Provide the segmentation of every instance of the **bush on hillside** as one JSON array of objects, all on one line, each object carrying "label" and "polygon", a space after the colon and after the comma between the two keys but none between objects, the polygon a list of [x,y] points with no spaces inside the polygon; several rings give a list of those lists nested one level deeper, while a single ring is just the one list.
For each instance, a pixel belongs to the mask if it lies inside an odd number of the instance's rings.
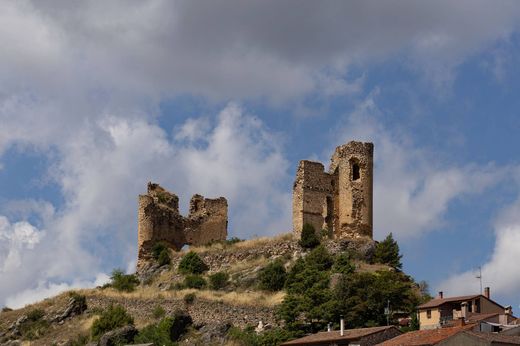
[{"label": "bush on hillside", "polygon": [[287,273],[283,264],[280,260],[275,260],[262,269],[259,273],[257,278],[259,283],[259,288],[263,290],[274,291],[279,291],[284,287]]},{"label": "bush on hillside", "polygon": [[189,305],[193,304],[196,298],[196,294],[194,293],[187,293],[183,298],[185,304]]},{"label": "bush on hillside", "polygon": [[209,269],[205,262],[201,259],[197,253],[190,251],[183,257],[179,264],[178,268],[180,273],[187,274],[201,274]]},{"label": "bush on hillside", "polygon": [[355,269],[354,265],[352,265],[348,254],[344,253],[340,253],[336,258],[332,267],[332,272],[337,273],[344,274],[348,274],[353,273]]},{"label": "bush on hillside", "polygon": [[82,294],[80,294],[74,291],[70,291],[68,294],[70,298],[71,298],[76,302],[74,303],[78,310],[82,311],[82,312],[86,310],[87,308],[86,296]]},{"label": "bush on hillside", "polygon": [[152,250],[152,256],[157,262],[160,266],[167,265],[171,263],[171,260],[168,245],[163,242],[158,242],[153,245]]},{"label": "bush on hillside", "polygon": [[399,252],[399,247],[397,243],[393,238],[392,232],[384,240],[377,244],[375,250],[373,260],[377,263],[386,264],[396,269],[400,270],[402,267],[401,259],[402,257]]},{"label": "bush on hillside", "polygon": [[91,328],[91,335],[94,340],[98,340],[101,336],[107,332],[123,326],[130,325],[134,325],[134,320],[121,305],[111,305],[104,311],[103,311],[99,318],[95,320]]},{"label": "bush on hillside", "polygon": [[158,305],[154,308],[153,313],[153,317],[157,319],[164,317],[166,313],[165,309],[162,306]]},{"label": "bush on hillside", "polygon": [[28,320],[31,321],[37,321],[44,317],[45,313],[44,310],[38,308],[30,311],[27,315]]},{"label": "bush on hillside", "polygon": [[218,272],[209,276],[210,286],[211,289],[216,290],[220,290],[224,288],[228,285],[229,276],[230,275],[224,272]]},{"label": "bush on hillside", "polygon": [[110,286],[119,291],[131,292],[134,291],[139,282],[138,278],[133,274],[126,274],[120,269],[114,269],[112,272]]},{"label": "bush on hillside", "polygon": [[144,327],[134,339],[134,343],[152,343],[155,345],[171,346],[175,346],[177,344],[170,338],[170,332],[173,325],[173,318],[169,317],[166,317],[156,324],[152,324]]},{"label": "bush on hillside", "polygon": [[327,270],[331,268],[334,262],[332,255],[328,251],[322,244],[312,250],[307,256],[305,260],[308,265],[315,266],[319,271]]},{"label": "bush on hillside", "polygon": [[301,238],[299,242],[299,245],[303,248],[309,249],[313,249],[314,248],[320,244],[320,240],[313,226],[312,225],[307,223],[303,226],[301,234]]},{"label": "bush on hillside", "polygon": [[202,276],[198,275],[194,274],[196,275],[187,275],[184,280],[183,284],[185,288],[200,289],[206,287],[206,281]]}]

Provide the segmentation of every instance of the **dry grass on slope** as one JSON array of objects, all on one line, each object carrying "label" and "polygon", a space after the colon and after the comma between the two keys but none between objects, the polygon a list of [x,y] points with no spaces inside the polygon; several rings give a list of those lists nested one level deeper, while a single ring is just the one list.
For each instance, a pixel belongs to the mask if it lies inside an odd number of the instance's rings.
[{"label": "dry grass on slope", "polygon": [[262,237],[236,242],[238,243],[229,244],[217,242],[210,245],[202,246],[193,246],[189,247],[189,250],[184,250],[178,253],[182,254],[187,251],[192,251],[200,253],[203,252],[209,252],[218,250],[231,249],[247,249],[265,246],[271,243],[275,243],[280,242],[293,240],[294,238],[293,233],[285,233],[272,237]]},{"label": "dry grass on slope", "polygon": [[85,293],[87,298],[92,296],[107,297],[143,300],[146,299],[155,299],[159,300],[166,299],[171,299],[182,300],[186,294],[195,293],[198,298],[204,299],[210,301],[217,301],[232,305],[259,307],[273,307],[281,303],[286,293],[280,292],[272,293],[259,291],[241,292],[231,292],[204,290],[189,289],[161,291],[151,287],[145,287],[129,293],[120,292],[113,289],[97,290],[92,290]]}]

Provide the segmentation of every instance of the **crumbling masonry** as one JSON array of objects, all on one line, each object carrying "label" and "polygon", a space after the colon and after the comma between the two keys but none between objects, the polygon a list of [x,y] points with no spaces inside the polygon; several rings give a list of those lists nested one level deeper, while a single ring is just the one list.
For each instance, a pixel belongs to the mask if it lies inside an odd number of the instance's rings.
[{"label": "crumbling masonry", "polygon": [[311,224],[317,232],[325,230],[335,239],[352,238],[372,238],[373,234],[372,225],[373,204],[372,200],[373,188],[373,144],[352,141],[347,144],[337,147],[332,157],[329,172],[325,172],[323,164],[306,160],[300,161],[293,187],[293,231],[298,238],[304,224]]},{"label": "crumbling masonry", "polygon": [[185,245],[203,245],[213,241],[225,240],[227,236],[227,226],[228,222],[227,215],[227,200],[223,197],[215,199],[208,199],[196,194],[191,197],[188,217],[182,216],[179,212],[179,197],[167,191],[157,184],[148,183],[147,195],[139,195],[138,220],[138,267],[150,259],[152,246],[159,241],[167,243],[172,249],[179,251]]}]

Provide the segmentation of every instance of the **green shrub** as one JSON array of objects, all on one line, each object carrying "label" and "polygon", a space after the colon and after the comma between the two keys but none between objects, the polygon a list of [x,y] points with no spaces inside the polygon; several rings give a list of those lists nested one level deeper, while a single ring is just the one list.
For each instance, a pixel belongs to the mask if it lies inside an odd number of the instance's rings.
[{"label": "green shrub", "polygon": [[158,319],[164,317],[166,313],[166,312],[162,306],[158,305],[154,308],[153,313],[154,318]]},{"label": "green shrub", "polygon": [[284,286],[286,279],[287,274],[285,268],[283,264],[280,260],[275,260],[262,269],[259,273],[257,278],[259,283],[259,288],[263,290],[276,291],[281,290]]},{"label": "green shrub", "polygon": [[171,260],[169,252],[169,247],[163,242],[158,242],[153,245],[152,250],[152,257],[157,261],[160,266],[167,265],[171,264]]},{"label": "green shrub", "polygon": [[171,259],[168,251],[162,251],[159,256],[157,260],[158,264],[161,266],[168,265],[171,263]]},{"label": "green shrub", "polygon": [[39,320],[43,318],[45,314],[44,310],[40,309],[32,309],[27,315],[28,320],[34,322]]},{"label": "green shrub", "polygon": [[299,245],[304,248],[310,249],[314,248],[320,244],[320,240],[316,233],[315,229],[312,225],[307,223],[303,226],[301,234],[301,238],[299,242]]},{"label": "green shrub", "polygon": [[144,327],[134,339],[134,343],[153,343],[154,345],[175,346],[176,344],[171,340],[170,333],[173,323],[173,319],[170,317],[166,317],[156,324],[152,324]]},{"label": "green shrub", "polygon": [[135,290],[136,285],[138,285],[139,281],[135,275],[133,274],[126,275],[121,269],[114,269],[111,276],[111,281],[110,286],[117,290],[122,291],[131,292]]},{"label": "green shrub", "polygon": [[68,293],[68,294],[70,298],[74,299],[76,306],[82,310],[80,311],[83,311],[87,309],[86,296],[78,293],[74,291],[72,291]]},{"label": "green shrub", "polygon": [[114,329],[128,325],[134,325],[134,320],[121,305],[110,305],[101,315],[98,319],[95,320],[91,328],[91,334],[93,339],[97,340],[105,333]]},{"label": "green shrub", "polygon": [[355,268],[351,263],[348,254],[344,253],[340,253],[336,258],[332,267],[332,271],[336,273],[347,274],[354,272]]},{"label": "green shrub", "polygon": [[197,253],[190,251],[183,257],[179,264],[178,268],[181,273],[186,274],[201,274],[209,269],[205,262],[199,257]]},{"label": "green shrub", "polygon": [[201,289],[205,287],[206,285],[206,281],[202,276],[198,275],[187,275],[184,280],[184,286],[187,288]]},{"label": "green shrub", "polygon": [[218,272],[209,276],[210,286],[211,289],[215,290],[219,290],[224,288],[227,286],[229,278],[229,274],[224,272]]},{"label": "green shrub", "polygon": [[185,303],[189,305],[193,304],[196,298],[196,294],[194,293],[189,293],[185,295],[183,299]]},{"label": "green shrub", "polygon": [[306,256],[305,261],[308,265],[316,267],[317,269],[321,271],[330,269],[334,262],[333,258],[324,246],[320,245],[314,249]]}]

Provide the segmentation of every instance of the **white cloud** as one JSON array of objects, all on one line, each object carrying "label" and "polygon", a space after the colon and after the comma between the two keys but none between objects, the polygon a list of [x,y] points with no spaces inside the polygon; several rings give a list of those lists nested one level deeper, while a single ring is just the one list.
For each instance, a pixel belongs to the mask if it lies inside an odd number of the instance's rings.
[{"label": "white cloud", "polygon": [[22,255],[24,251],[32,251],[46,233],[37,229],[27,222],[23,221],[11,224],[9,220],[4,216],[0,216],[0,263],[3,263],[0,267],[0,275],[3,273],[13,273],[20,269],[22,261]]},{"label": "white cloud", "polygon": [[[90,122],[73,136],[67,138],[58,145],[59,155],[50,174],[61,189],[66,204],[55,211],[45,203],[34,201],[11,202],[6,209],[19,217],[37,214],[46,230],[44,239],[34,236],[42,233],[26,222],[11,224],[4,218],[6,234],[5,248],[13,248],[14,239],[21,239],[24,251],[17,258],[16,269],[0,272],[0,281],[10,283],[0,288],[0,297],[6,297],[8,302],[27,303],[25,299],[41,297],[72,286],[76,282],[91,282],[96,273],[112,270],[112,266],[128,266],[135,262],[137,227],[137,194],[145,192],[147,180],[157,181],[179,195],[182,208],[186,209],[192,194],[200,193],[209,197],[224,196],[228,199],[230,211],[230,231],[234,236],[248,237],[254,234],[273,234],[290,230],[290,195],[285,186],[290,186],[287,172],[288,164],[282,153],[282,144],[275,134],[271,133],[258,118],[246,114],[238,105],[230,104],[218,114],[215,125],[204,129],[203,142],[195,143],[189,139],[170,141],[165,131],[157,125],[142,120],[105,116],[96,122]],[[30,231],[16,232],[22,226]],[[187,120],[187,124],[198,123],[193,120]],[[184,123],[179,132],[186,128]],[[18,274],[23,267],[23,275]]]},{"label": "white cloud", "polygon": [[377,88],[363,100],[349,117],[346,126],[339,131],[339,143],[345,143],[351,139],[374,142],[375,148],[374,207],[374,221],[375,237],[379,239],[391,231],[399,237],[419,237],[425,233],[441,226],[444,221],[444,216],[451,202],[458,198],[469,195],[479,194],[500,181],[507,172],[507,168],[498,168],[491,164],[487,166],[468,165],[462,166],[446,163],[425,148],[417,147],[413,141],[400,131],[398,127],[392,130],[387,129],[377,120],[382,116],[376,101],[378,93]]}]

